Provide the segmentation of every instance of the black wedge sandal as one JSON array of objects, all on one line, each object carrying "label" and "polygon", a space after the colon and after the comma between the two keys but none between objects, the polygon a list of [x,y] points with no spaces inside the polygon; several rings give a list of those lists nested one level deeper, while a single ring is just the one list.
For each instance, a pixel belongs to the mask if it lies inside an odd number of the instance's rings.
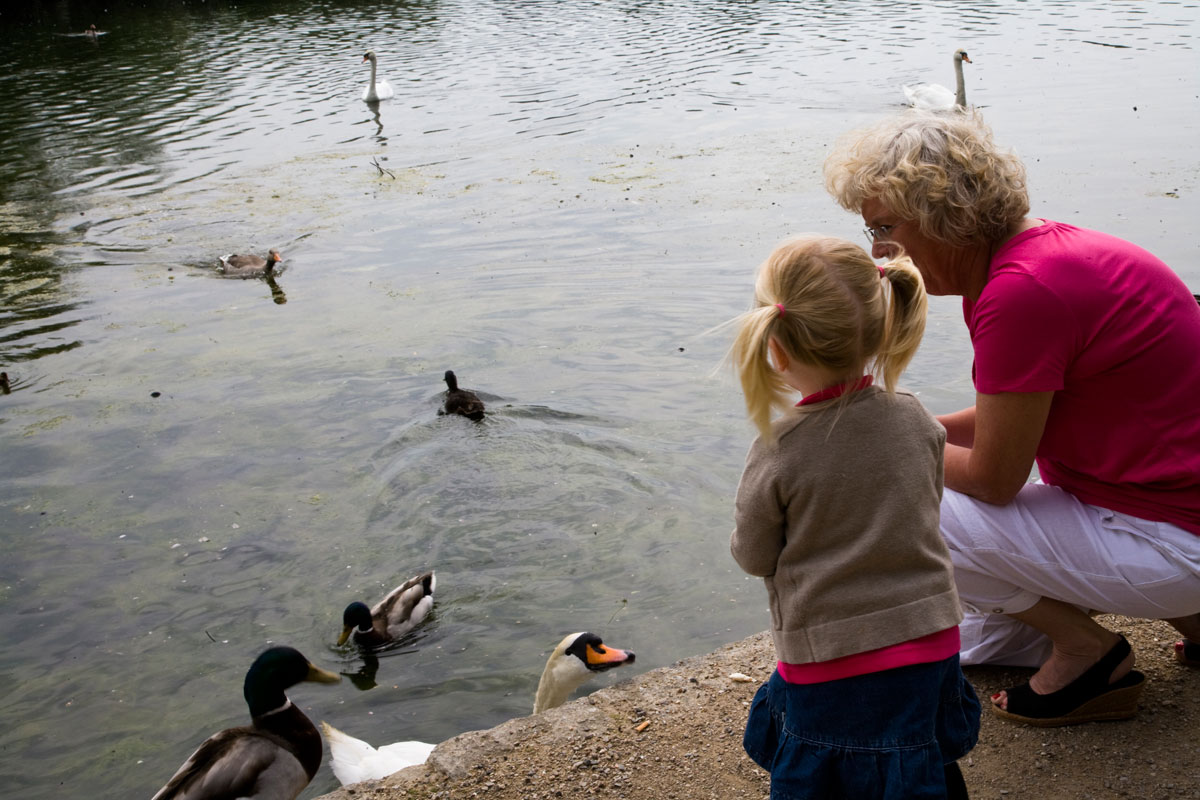
[{"label": "black wedge sandal", "polygon": [[1044,695],[1034,692],[1028,683],[1007,690],[1007,710],[993,704],[993,712],[1002,719],[1038,727],[1056,727],[1094,721],[1128,719],[1136,714],[1145,678],[1143,673],[1133,670],[1115,682],[1109,682],[1112,673],[1132,651],[1125,637],[1121,636],[1119,641],[1095,664],[1068,685],[1057,691]]}]

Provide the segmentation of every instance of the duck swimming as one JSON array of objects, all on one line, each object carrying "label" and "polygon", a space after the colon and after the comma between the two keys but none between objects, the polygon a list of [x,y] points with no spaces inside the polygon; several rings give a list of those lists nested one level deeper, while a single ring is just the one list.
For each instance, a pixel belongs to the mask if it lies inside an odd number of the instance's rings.
[{"label": "duck swimming", "polygon": [[276,264],[283,260],[277,249],[270,249],[266,258],[255,255],[242,255],[232,254],[220,257],[221,265],[217,269],[226,275],[236,277],[259,277],[271,274],[275,271]]},{"label": "duck swimming", "polygon": [[152,800],[223,800],[227,798],[258,798],[262,800],[294,800],[308,784],[319,768],[323,752],[320,735],[310,721],[285,695],[285,690],[300,682],[337,683],[340,677],[312,665],[301,653],[290,647],[274,647],[264,651],[253,663],[245,676],[244,693],[252,718],[251,725],[222,730],[210,737],[190,756]]},{"label": "duck swimming", "polygon": [[338,646],[343,646],[352,634],[356,645],[375,647],[402,637],[425,619],[432,607],[436,579],[433,570],[410,579],[390,592],[373,608],[368,608],[365,603],[355,601],[346,607],[343,614],[343,630],[337,641]]},{"label": "duck swimming", "polygon": [[[588,632],[577,632],[566,636],[554,649],[547,661],[539,683],[533,709],[534,714],[562,705],[574,690],[600,672],[635,662],[635,653],[606,646],[598,635]],[[343,786],[366,780],[383,778],[406,767],[424,763],[436,745],[417,741],[406,741],[375,748],[364,741],[351,737],[323,721],[322,727],[330,749],[330,767]]]},{"label": "duck swimming", "polygon": [[448,388],[441,414],[457,414],[476,421],[481,421],[485,415],[485,407],[483,402],[473,391],[459,389],[456,376],[453,371],[447,370],[443,376]]}]

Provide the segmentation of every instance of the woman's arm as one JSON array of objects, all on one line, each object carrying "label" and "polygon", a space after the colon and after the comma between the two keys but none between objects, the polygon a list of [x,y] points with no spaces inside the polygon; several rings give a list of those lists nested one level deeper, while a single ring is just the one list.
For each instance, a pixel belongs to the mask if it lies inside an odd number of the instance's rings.
[{"label": "woman's arm", "polygon": [[972,406],[960,411],[948,414],[940,415],[936,417],[946,430],[947,434],[947,444],[951,444],[969,448],[973,445],[974,438],[976,406]]},{"label": "woman's arm", "polygon": [[941,414],[937,416],[937,421],[942,423],[942,427],[946,429],[946,445],[957,445],[961,447],[970,447],[974,442],[974,404],[972,407],[956,411],[952,414]]},{"label": "woman's arm", "polygon": [[[1012,500],[1028,480],[1049,413],[1054,392],[977,394],[977,402],[973,408],[939,418],[947,428],[948,442],[945,451],[945,486],[989,503],[1003,505]],[[955,426],[956,439],[951,437],[951,425]],[[973,432],[969,439],[963,438],[966,431]],[[973,418],[973,424],[968,424],[968,415]]]}]

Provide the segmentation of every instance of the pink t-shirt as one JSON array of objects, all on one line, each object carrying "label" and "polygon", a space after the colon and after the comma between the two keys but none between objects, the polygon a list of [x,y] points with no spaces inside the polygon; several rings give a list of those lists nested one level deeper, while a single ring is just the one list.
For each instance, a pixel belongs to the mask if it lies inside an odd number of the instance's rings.
[{"label": "pink t-shirt", "polygon": [[982,394],[1055,391],[1046,427],[1036,454],[1040,477],[1046,483],[1062,487],[1084,502],[1150,520],[1169,522],[1200,535],[1200,307],[1183,281],[1153,254],[1119,238],[1057,222],[1046,222],[1009,240],[992,258],[988,282],[977,301],[963,300],[964,316],[974,345],[974,388]]},{"label": "pink t-shirt", "polygon": [[853,654],[828,661],[793,664],[777,661],[777,671],[787,683],[802,684],[820,683],[917,664],[930,663],[944,660],[958,653],[961,646],[960,629],[956,626],[915,639],[866,652]]}]

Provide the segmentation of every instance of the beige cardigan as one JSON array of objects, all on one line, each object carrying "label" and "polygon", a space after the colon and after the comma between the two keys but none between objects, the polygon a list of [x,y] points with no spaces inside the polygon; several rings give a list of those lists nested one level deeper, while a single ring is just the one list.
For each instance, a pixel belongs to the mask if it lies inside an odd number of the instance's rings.
[{"label": "beige cardigan", "polygon": [[731,552],[745,572],[765,578],[777,657],[790,664],[823,661],[903,642],[957,625],[962,617],[948,552],[939,530],[945,431],[913,395],[871,386],[846,397],[791,411],[774,423],[776,443],[753,442],[738,489]]}]

